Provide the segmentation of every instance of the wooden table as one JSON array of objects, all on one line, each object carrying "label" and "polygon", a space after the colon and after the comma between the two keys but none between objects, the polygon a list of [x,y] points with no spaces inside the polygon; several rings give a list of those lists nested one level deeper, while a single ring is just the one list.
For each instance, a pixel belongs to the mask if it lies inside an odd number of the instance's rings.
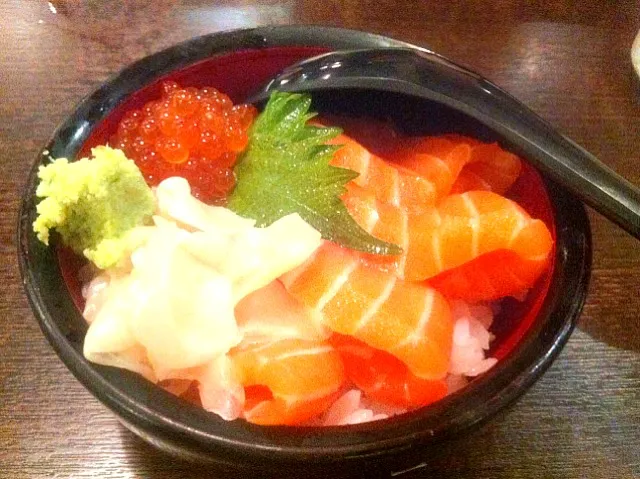
[{"label": "wooden table", "polygon": [[[0,239],[0,478],[74,477],[127,478],[213,477],[204,469],[179,462],[152,449],[128,432],[72,377],[43,338],[24,296],[15,258],[14,231],[20,191],[35,154],[73,105],[118,69],[136,59],[193,36],[228,29],[268,24],[319,23],[372,31],[427,46],[486,75],[636,184],[640,184],[640,129],[640,88],[630,63],[629,50],[640,23],[640,4],[636,1],[480,2],[440,2],[388,0],[291,0],[283,2],[168,0],[115,1],[111,0],[4,0],[0,5],[0,159],[2,169]],[[405,477],[542,478],[640,478],[640,250],[637,242],[596,214],[591,214],[595,249],[591,290],[582,318],[567,347],[545,376],[510,410],[463,439],[445,447],[438,461]]]}]

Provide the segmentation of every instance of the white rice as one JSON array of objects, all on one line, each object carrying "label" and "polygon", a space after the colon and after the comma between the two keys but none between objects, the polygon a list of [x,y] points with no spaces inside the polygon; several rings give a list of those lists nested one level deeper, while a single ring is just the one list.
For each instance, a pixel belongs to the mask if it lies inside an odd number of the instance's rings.
[{"label": "white rice", "polygon": [[493,320],[493,310],[487,305],[469,305],[460,301],[455,301],[452,305],[452,312],[455,320],[451,363],[449,372],[453,375],[463,375],[469,377],[473,377],[487,371],[498,361],[494,358],[486,358],[486,352],[489,348],[493,337],[488,330]]},{"label": "white rice", "polygon": [[389,418],[387,417],[404,412],[404,410],[396,410],[379,405],[374,404],[364,398],[362,392],[357,389],[351,389],[343,394],[324,414],[319,422],[323,425],[330,426],[355,424]]}]

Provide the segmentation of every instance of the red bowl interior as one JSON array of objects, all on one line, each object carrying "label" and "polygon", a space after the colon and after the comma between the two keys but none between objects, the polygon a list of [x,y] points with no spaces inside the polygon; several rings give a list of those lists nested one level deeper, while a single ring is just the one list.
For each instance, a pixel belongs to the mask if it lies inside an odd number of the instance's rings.
[{"label": "red bowl interior", "polygon": [[[326,52],[326,48],[314,47],[275,47],[256,50],[242,50],[213,57],[162,77],[130,96],[116,107],[92,132],[79,153],[79,157],[88,156],[90,148],[107,142],[116,129],[118,123],[125,113],[132,109],[139,108],[146,102],[160,97],[161,82],[167,80],[177,81],[181,86],[212,86],[229,95],[234,102],[240,102],[285,67],[303,59]],[[504,357],[515,348],[528,329],[534,322],[547,293],[553,271],[553,264],[533,288],[524,302],[507,299],[492,328],[496,336],[490,354],[500,359]],[[546,223],[555,239],[555,226],[552,206],[542,179],[535,169],[524,163],[523,172],[506,196],[516,201],[533,217],[541,219]],[[83,304],[78,277],[78,271],[84,261],[68,251],[61,248],[58,252],[63,277],[78,308],[82,310]],[[556,258],[553,252],[550,257]]]}]

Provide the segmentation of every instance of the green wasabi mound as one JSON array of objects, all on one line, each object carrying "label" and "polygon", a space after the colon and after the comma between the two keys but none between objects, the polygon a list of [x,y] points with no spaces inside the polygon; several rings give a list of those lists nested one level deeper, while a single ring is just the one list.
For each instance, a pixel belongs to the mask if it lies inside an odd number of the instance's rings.
[{"label": "green wasabi mound", "polygon": [[41,242],[49,244],[50,231],[54,229],[60,236],[64,244],[86,257],[102,270],[113,266],[134,249],[141,236],[132,229],[143,224],[154,214],[155,202],[153,193],[146,183],[140,171],[133,161],[128,159],[122,151],[105,146],[100,146],[92,149],[92,159],[86,158],[71,162],[64,158],[55,160],[48,165],[40,167],[38,174],[40,181],[35,196],[44,198],[37,206],[38,217],[33,224],[34,231]]}]

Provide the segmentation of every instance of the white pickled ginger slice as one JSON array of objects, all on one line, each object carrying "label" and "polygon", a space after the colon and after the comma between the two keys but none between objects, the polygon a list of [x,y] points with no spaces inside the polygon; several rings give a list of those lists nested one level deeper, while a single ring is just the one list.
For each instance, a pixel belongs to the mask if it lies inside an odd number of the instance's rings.
[{"label": "white pickled ginger slice", "polygon": [[134,281],[130,289],[140,301],[140,306],[131,318],[131,328],[138,342],[146,348],[151,363],[162,369],[183,369],[203,364],[224,353],[239,342],[240,338],[233,310],[234,306],[231,282],[214,268],[199,260],[184,247],[189,234],[176,227],[160,226],[136,258],[132,274]]},{"label": "white pickled ginger slice", "polygon": [[281,218],[265,228],[255,228],[235,241],[232,250],[233,256],[238,259],[235,265],[227,263],[227,274],[233,274],[236,291],[236,297],[241,298],[253,291],[265,286],[278,277],[304,263],[322,243],[321,233],[304,221],[298,214],[294,213]]},{"label": "white pickled ginger slice", "polygon": [[263,228],[248,228],[232,236],[229,240],[222,256],[211,253],[211,241],[208,232],[194,233],[185,241],[186,247],[194,256],[216,268],[222,274],[233,282],[235,300],[238,301],[252,292],[265,286],[275,279],[305,262],[322,243],[321,234],[306,222],[297,214],[290,214]]},{"label": "white pickled ginger slice", "polygon": [[[127,293],[130,279],[107,279],[107,274],[96,279],[100,287],[88,288],[87,303],[92,319],[85,337],[83,348],[83,353],[86,359],[97,364],[122,368],[141,374],[146,378],[155,382],[156,376],[149,362],[144,348],[138,344],[129,326],[129,321],[132,308],[131,299]],[[99,307],[93,308],[97,303]]]},{"label": "white pickled ginger slice", "polygon": [[155,192],[159,214],[175,221],[191,230],[222,232],[228,234],[247,229],[255,225],[255,220],[244,218],[223,207],[207,205],[191,195],[191,190],[187,180],[180,177],[172,177],[164,180],[158,185]]},{"label": "white pickled ginger slice", "polygon": [[100,296],[101,307],[93,312],[93,319],[85,337],[84,346],[85,356],[91,356],[96,353],[114,353],[128,349],[134,346],[137,342],[129,327],[129,318],[132,309],[131,300],[128,290],[132,279],[127,277],[123,279],[114,279],[109,281],[108,286],[92,290],[92,295],[87,297],[87,304],[93,303],[93,296]]}]

